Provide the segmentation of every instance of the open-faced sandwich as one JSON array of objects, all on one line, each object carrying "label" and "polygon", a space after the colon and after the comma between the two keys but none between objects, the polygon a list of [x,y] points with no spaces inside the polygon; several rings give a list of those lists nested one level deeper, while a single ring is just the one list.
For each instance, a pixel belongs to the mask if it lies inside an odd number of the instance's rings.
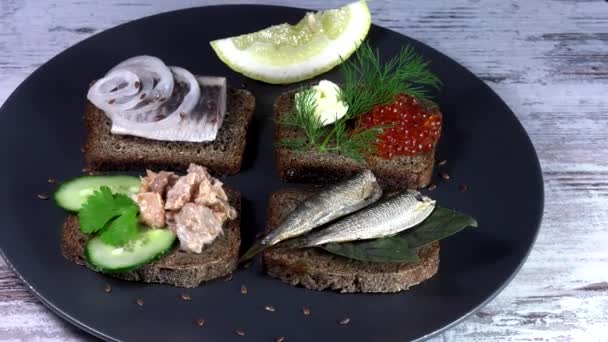
[{"label": "open-faced sandwich", "polygon": [[241,259],[250,258],[263,251],[263,257],[267,273],[290,284],[317,290],[329,289],[344,292],[395,292],[407,289],[431,277],[437,272],[439,264],[439,240],[470,226],[477,227],[477,221],[468,215],[437,206],[435,201],[413,190],[384,195],[372,171],[367,170],[317,192],[298,190],[284,190],[274,193],[270,198],[267,232]]},{"label": "open-faced sandwich", "polygon": [[276,99],[274,112],[277,124],[276,137],[277,143],[276,152],[277,168],[282,178],[289,181],[324,183],[339,180],[365,169],[372,170],[382,185],[397,188],[420,188],[429,185],[433,171],[435,150],[441,131],[441,114],[437,105],[428,100],[424,86],[437,87],[441,82],[431,73],[426,62],[409,47],[403,48],[399,54],[386,63],[382,63],[378,54],[369,44],[363,43],[351,59],[342,64],[343,83],[339,86],[327,80],[287,92]]},{"label": "open-faced sandwich", "polygon": [[83,149],[89,170],[121,170],[154,168],[184,171],[190,163],[205,165],[214,175],[235,174],[240,170],[246,143],[246,136],[255,106],[255,97],[248,91],[228,87],[224,77],[195,76],[181,67],[167,66],[159,58],[148,56],[137,56],[124,61],[113,68],[103,77],[92,84],[87,95],[89,101],[85,115],[87,139]]},{"label": "open-faced sandwich", "polygon": [[240,243],[240,223],[239,216],[241,201],[240,192],[230,189],[225,189],[222,182],[211,176],[206,168],[195,164],[190,164],[185,175],[181,176],[167,171],[153,172],[148,170],[145,177],[119,176],[83,176],[62,184],[55,194],[56,204],[72,213],[64,223],[62,250],[65,257],[74,262],[115,277],[134,281],[163,283],[184,287],[194,287],[205,281],[230,274],[236,268]]}]

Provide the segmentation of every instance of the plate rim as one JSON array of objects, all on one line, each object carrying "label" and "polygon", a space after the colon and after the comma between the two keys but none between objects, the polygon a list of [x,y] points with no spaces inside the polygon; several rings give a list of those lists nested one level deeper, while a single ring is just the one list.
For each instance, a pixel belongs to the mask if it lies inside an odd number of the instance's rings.
[{"label": "plate rim", "polygon": [[[520,131],[523,132],[534,156],[533,161],[534,172],[537,174],[540,186],[537,190],[539,197],[539,213],[535,218],[535,231],[524,255],[517,266],[503,283],[498,287],[483,301],[473,307],[457,319],[430,333],[410,341],[420,342],[435,337],[460,324],[491,302],[508,286],[519,273],[526,262],[536,243],[541,229],[544,215],[545,201],[544,176],[538,153],[527,131],[520,120],[511,108],[487,83],[467,68],[447,54],[417,39],[389,28],[376,24],[372,20],[372,26],[406,38],[419,44],[448,59],[465,72],[476,78],[491,95],[508,109],[514,117]],[[317,11],[318,10],[304,7],[277,5],[273,4],[216,4],[205,6],[193,6],[149,15],[134,19],[95,33],[59,52],[38,67],[30,74],[13,90],[0,107],[0,112],[22,87],[26,83],[48,65],[60,56],[76,48],[91,39],[118,29],[125,26],[152,18],[176,13],[209,8],[226,7],[269,7],[293,10]],[[11,262],[0,245],[0,255],[10,269],[22,282],[25,286],[34,296],[39,301],[52,312],[73,326],[94,336],[107,341],[121,341],[105,334],[83,323],[75,317],[71,316],[38,292],[24,277]]]}]

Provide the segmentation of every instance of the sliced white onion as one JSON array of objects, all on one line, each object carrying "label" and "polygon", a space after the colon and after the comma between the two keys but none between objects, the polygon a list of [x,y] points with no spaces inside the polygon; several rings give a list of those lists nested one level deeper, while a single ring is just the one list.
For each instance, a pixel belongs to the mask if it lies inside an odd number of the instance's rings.
[{"label": "sliced white onion", "polygon": [[142,112],[153,110],[158,108],[171,96],[174,85],[173,75],[167,66],[160,59],[150,56],[138,56],[126,60],[113,68],[101,79],[96,81],[89,90],[87,97],[93,104],[107,113],[110,118],[119,115],[126,118],[136,115]]}]

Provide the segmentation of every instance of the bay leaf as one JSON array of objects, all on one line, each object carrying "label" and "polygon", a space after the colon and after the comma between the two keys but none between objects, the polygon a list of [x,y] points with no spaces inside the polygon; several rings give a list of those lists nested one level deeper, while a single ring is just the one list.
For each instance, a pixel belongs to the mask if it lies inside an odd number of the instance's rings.
[{"label": "bay leaf", "polygon": [[331,253],[353,259],[362,261],[381,262],[415,262],[419,260],[418,255],[418,249],[439,240],[452,235],[468,227],[477,227],[477,221],[472,217],[466,214],[453,210],[440,207],[436,207],[432,214],[424,221],[418,225],[390,237],[368,240],[327,244],[320,247]]}]

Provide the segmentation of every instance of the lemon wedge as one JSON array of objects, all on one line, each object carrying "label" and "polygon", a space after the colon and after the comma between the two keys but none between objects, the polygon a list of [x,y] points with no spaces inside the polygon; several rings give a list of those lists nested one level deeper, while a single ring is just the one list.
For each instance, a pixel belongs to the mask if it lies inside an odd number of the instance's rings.
[{"label": "lemon wedge", "polygon": [[209,42],[220,59],[232,69],[253,79],[273,84],[284,84],[296,82],[311,78],[328,71],[348,58],[358,47],[365,38],[371,25],[371,15],[365,0],[361,0],[336,9],[331,9],[314,13],[308,13],[295,25],[285,23],[267,28],[253,33],[216,40]]}]

